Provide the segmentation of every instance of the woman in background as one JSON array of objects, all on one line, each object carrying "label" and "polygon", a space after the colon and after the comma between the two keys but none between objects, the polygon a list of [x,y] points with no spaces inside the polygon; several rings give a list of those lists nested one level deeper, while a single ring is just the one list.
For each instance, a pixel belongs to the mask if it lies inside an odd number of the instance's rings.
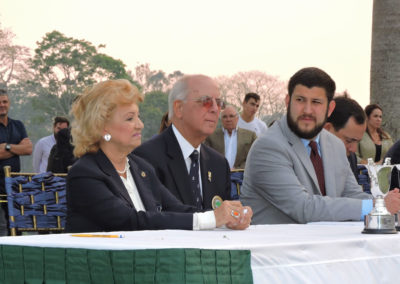
[{"label": "woman in background", "polygon": [[170,126],[171,122],[169,119],[169,115],[168,110],[167,113],[166,111],[162,117],[160,124],[159,134],[161,133]]},{"label": "woman in background", "polygon": [[142,159],[132,154],[133,149],[141,144],[141,132],[143,125],[139,115],[138,103],[143,100],[138,90],[129,81],[121,79],[102,82],[95,85],[77,98],[72,107],[74,118],[72,133],[74,146],[74,155],[80,159],[70,169],[67,180],[67,215],[66,232],[120,231],[129,230],[173,229],[184,229],[189,230],[210,229],[225,225],[229,228],[236,229],[244,229],[248,227],[251,220],[252,212],[249,207],[243,207],[240,202],[230,201],[224,201],[216,210],[194,214],[195,208],[183,204],[172,195],[159,181],[151,165]]},{"label": "woman in background", "polygon": [[389,148],[394,144],[389,134],[381,128],[382,120],[382,110],[380,106],[376,104],[371,104],[365,107],[365,112],[367,116],[367,128],[361,141],[359,142],[357,155],[359,164],[366,164],[368,158],[372,158],[376,164],[382,164],[384,158]]}]

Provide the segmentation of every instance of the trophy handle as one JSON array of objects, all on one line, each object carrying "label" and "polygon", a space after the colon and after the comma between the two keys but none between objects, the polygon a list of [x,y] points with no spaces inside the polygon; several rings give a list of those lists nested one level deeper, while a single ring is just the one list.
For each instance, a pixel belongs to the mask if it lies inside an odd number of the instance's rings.
[{"label": "trophy handle", "polygon": [[392,167],[390,166],[382,166],[378,171],[377,173],[378,185],[381,192],[385,195],[387,194],[390,188],[391,181],[391,177]]}]

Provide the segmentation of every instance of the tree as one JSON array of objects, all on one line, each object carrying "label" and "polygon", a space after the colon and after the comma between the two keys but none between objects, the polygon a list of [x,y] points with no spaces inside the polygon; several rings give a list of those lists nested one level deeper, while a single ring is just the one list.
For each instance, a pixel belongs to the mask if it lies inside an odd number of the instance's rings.
[{"label": "tree", "polygon": [[185,75],[180,71],[175,71],[172,73],[167,75],[164,71],[160,70],[156,71],[157,70],[151,70],[149,63],[137,65],[135,69],[135,73],[132,77],[143,87],[142,91],[145,93],[156,91],[159,91],[167,93],[172,87],[175,82]]},{"label": "tree", "polygon": [[257,116],[258,116],[268,123],[279,118],[285,111],[285,107],[284,100],[286,92],[285,82],[281,81],[276,77],[272,76],[260,71],[250,71],[246,72],[239,72],[231,76],[221,76],[216,78],[220,88],[222,98],[228,103],[237,107],[237,109],[241,109],[242,104],[245,94],[249,92],[257,93],[261,98],[261,102]]},{"label": "tree", "polygon": [[12,44],[15,37],[14,33],[10,30],[0,28],[0,86],[7,87],[10,83],[14,83],[18,81],[18,79],[25,77],[27,68],[27,62],[30,56],[30,50],[26,47]]},{"label": "tree", "polygon": [[29,80],[27,89],[30,95],[34,96],[33,107],[40,111],[40,118],[44,121],[48,121],[52,117],[58,115],[68,116],[71,105],[76,96],[82,92],[87,87],[99,81],[110,79],[115,79],[122,78],[127,79],[136,84],[125,70],[125,64],[121,61],[101,53],[97,50],[105,45],[101,45],[97,48],[89,42],[85,40],[80,40],[68,37],[57,31],[46,34],[42,41],[37,43],[38,47],[35,49],[35,53],[30,65],[33,71],[33,79]]},{"label": "tree", "polygon": [[400,138],[400,115],[399,111],[400,99],[399,93],[400,87],[400,1],[396,0],[374,0],[373,5],[372,45],[371,52],[370,94],[371,102],[379,104],[383,110],[383,128],[389,132],[396,140]]},{"label": "tree", "polygon": [[168,109],[168,94],[160,91],[154,91],[146,94],[144,101],[139,107],[140,107],[141,118],[144,124],[144,128],[142,132],[142,141],[146,141],[154,135],[158,133],[160,127],[161,119],[163,115]]}]

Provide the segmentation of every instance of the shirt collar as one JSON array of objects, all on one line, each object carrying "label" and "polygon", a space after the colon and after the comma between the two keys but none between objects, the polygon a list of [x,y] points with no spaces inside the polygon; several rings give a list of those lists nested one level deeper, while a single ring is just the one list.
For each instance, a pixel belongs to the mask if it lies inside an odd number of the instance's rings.
[{"label": "shirt collar", "polygon": [[182,152],[184,160],[185,159],[189,158],[189,157],[195,149],[200,153],[201,144],[196,148],[193,147],[182,135],[176,127],[172,123],[172,128]]},{"label": "shirt collar", "polygon": [[[305,138],[300,138],[302,142],[306,148],[309,147],[309,143],[313,140],[303,139]],[[314,140],[317,144],[318,148],[320,148],[320,134],[318,134],[316,138]]]},{"label": "shirt collar", "polygon": [[[223,127],[221,125],[221,128],[224,134],[228,134],[229,135],[228,131]],[[236,131],[237,133],[238,127],[237,125],[236,128],[232,130],[232,134],[234,134]]]}]

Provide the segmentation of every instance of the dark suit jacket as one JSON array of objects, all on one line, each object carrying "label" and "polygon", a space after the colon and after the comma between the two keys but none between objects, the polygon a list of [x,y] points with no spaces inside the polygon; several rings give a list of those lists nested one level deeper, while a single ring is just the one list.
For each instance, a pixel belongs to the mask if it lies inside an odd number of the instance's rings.
[{"label": "dark suit jacket", "polygon": [[[400,164],[400,140],[397,141],[397,142],[393,144],[387,153],[383,160],[384,162],[386,158],[391,158],[391,164]],[[392,170],[391,180],[391,184],[390,189],[399,188],[400,186],[400,173],[396,166]]]},{"label": "dark suit jacket", "polygon": [[[174,195],[185,204],[195,206],[195,200],[191,190],[189,176],[180,146],[173,132],[172,126],[171,126],[159,135],[149,140],[134,150],[134,154],[147,160],[155,169],[157,175],[160,180],[170,191]],[[203,209],[212,209],[212,198],[216,195],[220,196],[223,200],[228,200],[230,195],[230,170],[227,160],[219,153],[207,146],[201,144],[200,157],[201,176],[203,195]]]},{"label": "dark suit jacket", "polygon": [[[244,169],[248,153],[252,144],[256,139],[257,137],[255,132],[242,128],[238,128],[237,133],[237,152],[234,164],[234,169]],[[225,157],[225,148],[224,133],[222,128],[218,129],[205,140],[204,144],[211,147],[220,153]]]},{"label": "dark suit jacket", "polygon": [[[67,181],[67,213],[66,232],[90,232],[159,229],[184,229],[191,230],[193,225],[193,207],[184,205],[171,194],[158,180],[151,165],[142,159],[133,155],[129,157],[130,170],[146,210],[137,212],[121,179],[110,161],[100,149],[96,154],[87,154],[82,157],[73,165],[68,174]],[[173,213],[175,212],[188,212],[186,213]]]},{"label": "dark suit jacket", "polygon": [[357,158],[355,153],[351,152],[349,156],[348,155],[348,159],[350,166],[350,167],[356,179],[357,181],[358,179],[358,177],[359,171],[357,167]]}]

